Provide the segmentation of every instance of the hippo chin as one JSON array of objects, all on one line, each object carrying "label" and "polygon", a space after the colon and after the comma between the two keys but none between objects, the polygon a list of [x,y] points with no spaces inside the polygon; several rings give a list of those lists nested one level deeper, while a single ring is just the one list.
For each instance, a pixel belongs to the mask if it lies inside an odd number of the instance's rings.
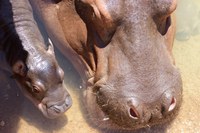
[{"label": "hippo chin", "polygon": [[[176,8],[176,0],[114,0],[66,0],[54,1],[48,0],[44,1],[36,0],[31,0],[32,5],[42,20],[51,39],[65,56],[72,62],[77,70],[80,74],[83,80],[83,84],[85,88],[83,96],[89,119],[95,125],[100,128],[113,129],[126,129],[131,130],[162,123],[173,119],[181,104],[182,98],[182,85],[180,73],[175,66],[172,54],[172,46],[174,37],[175,25],[172,13]],[[56,29],[53,25],[57,25]]]},{"label": "hippo chin", "polygon": [[[55,118],[59,116],[69,109],[72,103],[70,95],[66,89],[63,84],[64,77],[64,73],[58,64],[56,60],[53,45],[49,39],[49,45],[47,49],[42,36],[40,33],[37,25],[33,17],[32,9],[28,0],[1,0],[0,5],[0,45],[1,57],[5,60],[4,64],[8,66],[3,66],[1,62],[1,67],[4,69],[9,67],[8,71],[12,73],[13,77],[17,82],[26,97],[33,102],[44,115],[49,118]],[[2,56],[3,52],[4,56]]]}]

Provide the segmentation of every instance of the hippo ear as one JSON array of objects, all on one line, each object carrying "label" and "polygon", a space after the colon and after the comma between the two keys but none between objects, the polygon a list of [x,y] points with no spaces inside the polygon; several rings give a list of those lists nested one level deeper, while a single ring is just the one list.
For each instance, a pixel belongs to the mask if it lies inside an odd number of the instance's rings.
[{"label": "hippo ear", "polygon": [[17,74],[21,76],[25,76],[26,72],[26,67],[23,61],[19,60],[17,61],[16,62],[12,67],[12,70],[14,74]]},{"label": "hippo ear", "polygon": [[48,38],[48,44],[49,44],[47,52],[53,55],[54,55],[54,47],[52,41],[51,42],[50,38]]},{"label": "hippo ear", "polygon": [[[118,21],[114,22],[114,18],[111,15],[111,14],[108,9],[106,5],[106,2],[108,1],[102,0],[80,0],[81,2],[76,5],[81,7],[79,8],[78,6],[77,11],[80,16],[86,23],[86,25],[89,24],[91,24],[91,22],[93,23],[93,27],[95,30],[97,34],[96,35],[101,43],[98,43],[99,47],[103,47],[107,46],[110,42],[116,30],[117,26],[119,22]],[[82,3],[83,3],[90,6],[84,6],[87,8],[86,11],[82,9]],[[90,9],[92,8],[93,10]],[[89,23],[88,22],[89,20]]]}]

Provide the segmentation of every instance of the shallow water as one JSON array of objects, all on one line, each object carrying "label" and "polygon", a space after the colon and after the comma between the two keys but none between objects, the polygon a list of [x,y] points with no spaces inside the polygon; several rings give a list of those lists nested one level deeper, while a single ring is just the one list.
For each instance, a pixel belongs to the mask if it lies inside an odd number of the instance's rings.
[{"label": "shallow water", "polygon": [[[83,105],[80,106],[81,97],[79,96],[81,92],[81,88],[78,74],[74,70],[68,61],[57,51],[57,57],[62,67],[65,71],[65,83],[73,99],[73,106],[61,117],[57,119],[53,120],[46,119],[26,98],[24,98],[19,89],[16,85],[12,79],[10,79],[10,74],[0,69],[0,74],[7,76],[5,77],[1,76],[0,79],[1,90],[0,93],[0,133],[69,133],[92,133],[107,132],[105,131],[99,131],[89,125],[86,121],[87,115],[82,112]],[[176,13],[177,15],[177,32],[175,41],[173,51],[177,66],[180,70],[182,76],[183,84],[183,103],[181,107],[180,111],[178,115],[174,121],[167,125],[157,126],[150,128],[142,129],[135,132],[163,132],[172,133],[187,132],[196,133],[200,131],[200,85],[200,16],[200,0],[180,0],[178,8]]]}]

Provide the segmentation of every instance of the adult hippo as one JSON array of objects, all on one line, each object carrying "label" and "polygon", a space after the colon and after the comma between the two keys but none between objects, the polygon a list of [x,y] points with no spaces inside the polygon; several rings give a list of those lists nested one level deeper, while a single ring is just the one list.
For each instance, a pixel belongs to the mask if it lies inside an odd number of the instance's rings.
[{"label": "adult hippo", "polygon": [[12,71],[12,77],[16,79],[21,87],[24,93],[38,108],[45,116],[49,118],[53,118],[57,117],[65,112],[72,104],[70,96],[66,89],[63,85],[63,81],[64,75],[63,70],[59,66],[55,58],[53,46],[51,43],[47,49],[44,42],[44,41],[39,31],[36,23],[33,17],[32,10],[28,0],[0,0],[0,32],[1,68]]},{"label": "adult hippo", "polygon": [[176,0],[53,0],[30,0],[35,10],[42,20],[50,37],[63,54],[73,63],[83,80],[84,88],[83,96],[89,119],[92,123],[98,127],[108,129],[126,129],[131,130],[165,122],[170,120],[174,117],[180,106],[182,97],[182,85],[180,73],[175,66],[172,54],[172,47],[174,36],[175,27],[173,18],[171,16],[172,12],[176,9]]}]

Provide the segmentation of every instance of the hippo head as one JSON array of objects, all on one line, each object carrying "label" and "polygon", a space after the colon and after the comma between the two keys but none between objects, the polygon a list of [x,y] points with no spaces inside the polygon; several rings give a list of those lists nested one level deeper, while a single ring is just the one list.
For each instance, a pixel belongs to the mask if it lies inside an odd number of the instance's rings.
[{"label": "hippo head", "polygon": [[180,73],[175,66],[171,51],[174,35],[174,22],[171,13],[176,9],[176,0],[80,0],[76,2],[76,10],[85,23],[88,31],[87,43],[88,48],[93,55],[86,61],[93,71],[94,73],[87,83],[87,88],[84,94],[86,106],[89,116],[93,123],[99,127],[108,129],[112,128],[116,129],[120,128],[125,129],[134,129],[165,122],[173,118],[180,106],[182,97],[182,85]]},{"label": "hippo head", "polygon": [[43,48],[33,52],[33,53],[37,54],[34,56],[28,55],[26,63],[21,62],[23,61],[18,61],[14,64],[12,68],[14,73],[14,77],[18,82],[18,84],[22,87],[20,87],[27,98],[31,100],[47,118],[55,118],[60,115],[64,113],[65,111],[69,109],[72,104],[72,101],[70,96],[63,84],[64,78],[64,72],[59,66],[55,58],[53,47],[52,43],[47,50],[43,49]]}]

